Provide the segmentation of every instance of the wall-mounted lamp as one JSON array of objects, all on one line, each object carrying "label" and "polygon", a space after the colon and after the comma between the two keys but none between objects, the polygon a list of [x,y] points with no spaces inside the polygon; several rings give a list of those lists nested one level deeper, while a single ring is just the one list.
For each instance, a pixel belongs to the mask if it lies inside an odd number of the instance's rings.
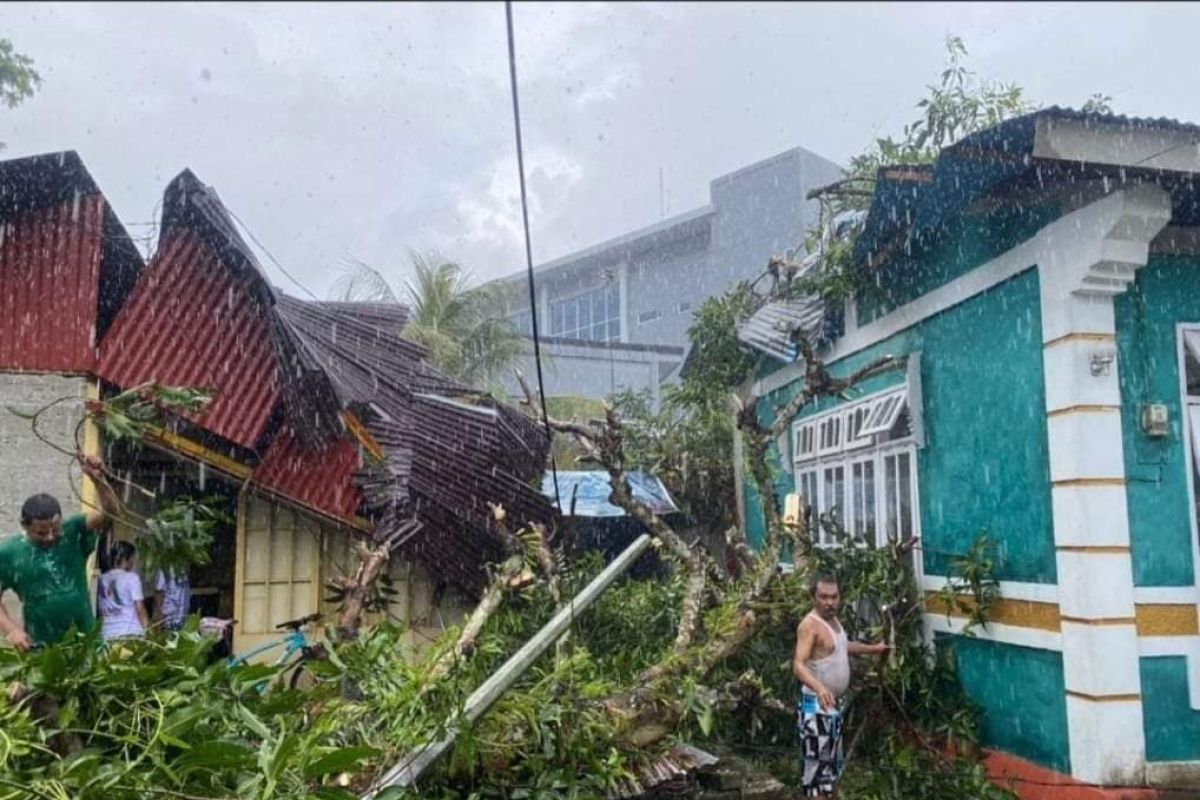
[{"label": "wall-mounted lamp", "polygon": [[1115,350],[1111,348],[1100,348],[1092,351],[1090,358],[1090,371],[1093,376],[1106,376],[1111,375],[1112,368],[1116,355]]}]

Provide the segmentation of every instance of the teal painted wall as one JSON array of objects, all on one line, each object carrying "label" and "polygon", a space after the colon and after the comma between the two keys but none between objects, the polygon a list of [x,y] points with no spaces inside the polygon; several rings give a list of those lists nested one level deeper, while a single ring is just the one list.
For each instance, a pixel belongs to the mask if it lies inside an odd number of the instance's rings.
[{"label": "teal painted wall", "polygon": [[858,313],[860,324],[864,324],[922,295],[963,275],[1030,237],[1061,214],[1057,204],[1038,206],[1002,206],[983,214],[960,217],[949,222],[938,243],[926,251],[899,255],[878,271],[878,285],[859,296]]},{"label": "teal painted wall", "polygon": [[1190,708],[1186,659],[1182,656],[1140,658],[1146,756],[1148,761],[1200,761],[1200,712]]},{"label": "teal painted wall", "polygon": [[938,647],[951,647],[955,655],[959,679],[968,695],[984,709],[981,736],[984,744],[1008,752],[1049,768],[1069,774],[1070,766],[1065,687],[1061,653],[988,641],[975,638],[945,635],[937,638]]},{"label": "teal painted wall", "polygon": [[[921,371],[927,446],[918,452],[918,473],[925,569],[928,574],[946,574],[951,554],[964,553],[983,529],[1001,544],[1001,561],[997,571],[1002,580],[1054,582],[1056,571],[1051,512],[1037,270],[1032,269],[869,349],[830,365],[831,372],[842,377],[879,357],[921,351]],[[799,389],[795,383],[766,397],[759,409],[765,418]],[[900,371],[864,381],[860,392],[867,394],[904,381]],[[840,401],[826,399],[800,414],[804,417],[828,409]]]},{"label": "teal painted wall", "polygon": [[[1181,322],[1200,322],[1200,260],[1195,257],[1154,257],[1138,274],[1134,285],[1114,302],[1117,333],[1118,365],[1122,397],[1122,418],[1133,567],[1136,586],[1181,586],[1194,584],[1191,542],[1191,501],[1187,481],[1176,325]],[[1150,402],[1166,403],[1171,419],[1171,435],[1165,440],[1150,439],[1140,431],[1139,416],[1141,405]]]}]

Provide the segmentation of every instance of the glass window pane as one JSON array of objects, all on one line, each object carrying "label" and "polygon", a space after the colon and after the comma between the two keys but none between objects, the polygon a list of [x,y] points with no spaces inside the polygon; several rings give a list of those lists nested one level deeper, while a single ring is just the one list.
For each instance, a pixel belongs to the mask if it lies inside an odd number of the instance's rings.
[{"label": "glass window pane", "polygon": [[620,341],[620,332],[619,321],[613,320],[608,323],[608,341]]},{"label": "glass window pane", "polygon": [[884,531],[888,540],[896,540],[898,527],[896,497],[897,499],[897,465],[895,456],[891,455],[884,458]]},{"label": "glass window pane", "polygon": [[898,456],[899,464],[899,475],[898,480],[899,502],[900,535],[901,539],[909,538],[913,532],[912,482],[910,456],[907,452]]},{"label": "glass window pane", "polygon": [[866,541],[877,544],[876,527],[875,480],[875,461],[864,462],[864,470],[863,483],[864,491],[863,536]]},{"label": "glass window pane", "polygon": [[573,300],[565,304],[564,310],[563,331],[569,333],[574,333],[577,327],[577,302]]}]

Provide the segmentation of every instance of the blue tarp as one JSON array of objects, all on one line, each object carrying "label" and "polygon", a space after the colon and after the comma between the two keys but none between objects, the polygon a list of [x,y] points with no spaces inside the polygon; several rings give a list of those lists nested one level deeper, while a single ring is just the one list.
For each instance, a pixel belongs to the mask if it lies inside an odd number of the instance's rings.
[{"label": "blue tarp", "polygon": [[[625,517],[624,510],[608,502],[612,487],[608,473],[603,471],[558,471],[558,487],[565,515],[571,515],[573,502],[573,515],[579,517]],[[660,480],[652,475],[641,472],[631,472],[626,474],[634,498],[646,504],[658,515],[677,513],[678,509]],[[555,497],[553,474],[548,472],[543,475],[542,492],[553,501]]]}]

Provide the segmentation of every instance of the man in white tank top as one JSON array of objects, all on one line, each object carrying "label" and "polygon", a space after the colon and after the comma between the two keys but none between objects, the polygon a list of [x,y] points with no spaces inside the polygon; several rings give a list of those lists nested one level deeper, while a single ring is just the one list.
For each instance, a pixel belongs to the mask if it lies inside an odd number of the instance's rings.
[{"label": "man in white tank top", "polygon": [[817,574],[810,583],[813,609],[799,624],[792,671],[803,686],[797,707],[798,727],[802,749],[802,786],[804,795],[811,797],[833,797],[842,769],[842,719],[843,697],[850,683],[850,655],[879,655],[887,652],[889,645],[849,642],[838,618],[841,599],[837,578],[830,574]]}]

